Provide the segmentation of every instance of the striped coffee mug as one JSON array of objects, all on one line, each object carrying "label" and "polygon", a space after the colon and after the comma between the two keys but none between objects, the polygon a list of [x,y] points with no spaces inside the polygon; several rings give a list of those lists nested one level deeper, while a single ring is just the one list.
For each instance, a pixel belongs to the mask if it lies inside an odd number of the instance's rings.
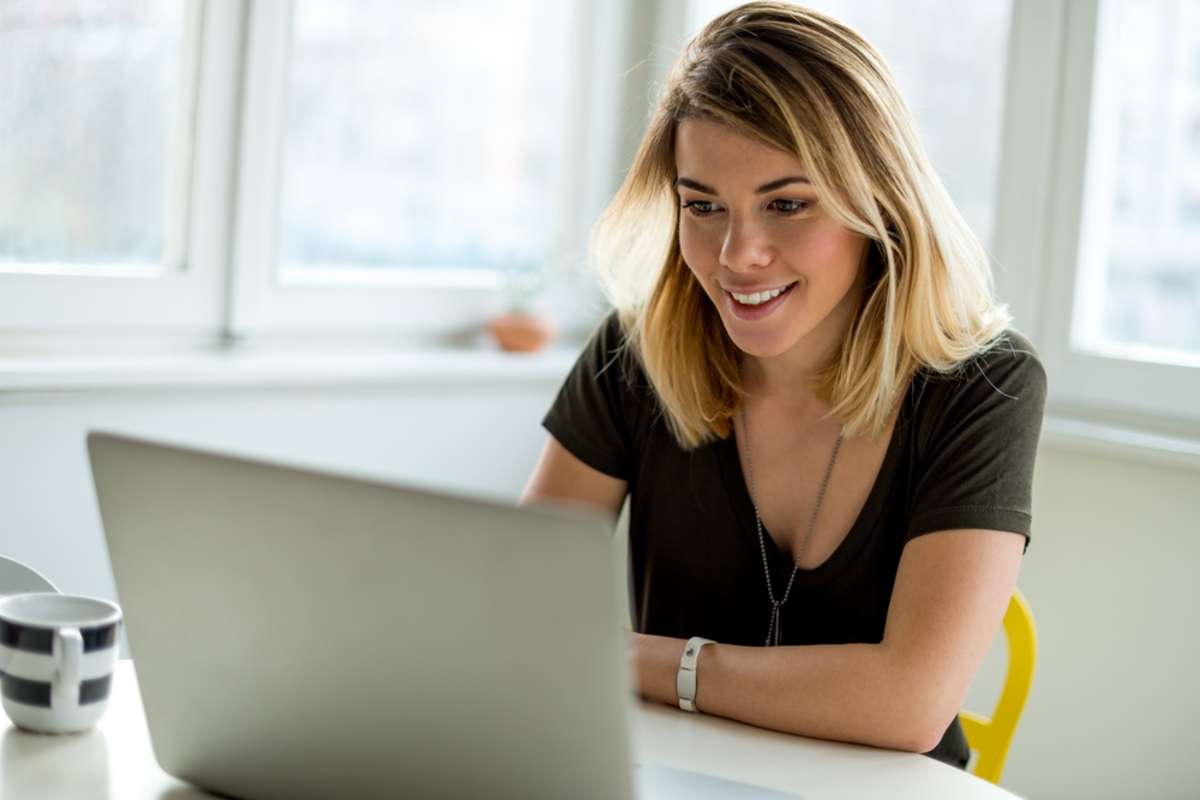
[{"label": "striped coffee mug", "polygon": [[86,730],[95,725],[106,709],[116,658],[121,609],[111,602],[95,598],[47,593],[31,593],[0,597],[0,691],[5,712],[17,727],[43,733],[68,733]]}]

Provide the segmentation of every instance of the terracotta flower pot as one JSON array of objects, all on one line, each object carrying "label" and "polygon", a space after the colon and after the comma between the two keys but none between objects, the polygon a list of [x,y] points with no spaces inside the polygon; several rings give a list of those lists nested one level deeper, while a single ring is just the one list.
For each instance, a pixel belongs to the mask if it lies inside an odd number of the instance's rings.
[{"label": "terracotta flower pot", "polygon": [[503,350],[513,352],[533,352],[541,349],[552,339],[555,333],[554,327],[549,321],[536,316],[518,313],[509,313],[493,319],[487,326],[487,330]]}]

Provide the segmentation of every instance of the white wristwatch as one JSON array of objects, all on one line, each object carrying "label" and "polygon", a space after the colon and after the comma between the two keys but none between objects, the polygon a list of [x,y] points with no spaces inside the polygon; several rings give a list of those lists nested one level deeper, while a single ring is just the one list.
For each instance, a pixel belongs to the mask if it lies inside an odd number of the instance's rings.
[{"label": "white wristwatch", "polygon": [[698,712],[695,702],[697,687],[696,667],[699,654],[704,645],[717,643],[711,640],[700,637],[692,637],[688,641],[684,649],[677,675],[676,687],[679,707],[685,711]]}]

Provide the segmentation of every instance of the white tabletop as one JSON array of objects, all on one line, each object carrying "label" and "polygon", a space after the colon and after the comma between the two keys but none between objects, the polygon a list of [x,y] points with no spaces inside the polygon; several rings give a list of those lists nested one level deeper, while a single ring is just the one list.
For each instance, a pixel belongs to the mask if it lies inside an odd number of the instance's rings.
[{"label": "white tabletop", "polygon": [[[636,708],[634,741],[638,759],[800,794],[807,800],[826,798],[953,798],[965,800],[1014,797],[998,787],[924,756],[811,739],[777,733],[702,714],[690,714],[662,705],[642,703]],[[97,730],[69,736],[44,736],[17,731],[0,713],[0,798],[37,798],[41,800],[182,800],[215,797],[181,782],[162,771],[154,759],[132,662],[118,663],[109,707]]]}]

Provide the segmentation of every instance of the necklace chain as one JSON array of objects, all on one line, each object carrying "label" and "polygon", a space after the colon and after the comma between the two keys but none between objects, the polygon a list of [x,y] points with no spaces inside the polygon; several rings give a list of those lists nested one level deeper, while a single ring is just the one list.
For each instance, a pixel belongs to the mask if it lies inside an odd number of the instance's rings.
[{"label": "necklace chain", "polygon": [[743,436],[746,453],[747,470],[750,486],[750,497],[755,516],[756,528],[764,570],[768,595],[772,608],[765,646],[779,645],[781,638],[781,610],[790,595],[800,562],[815,525],[844,436],[843,432],[839,430],[828,465],[818,491],[816,501],[805,532],[795,556],[793,564],[793,569],[782,598],[777,601],[774,594],[765,546],[763,528],[755,497],[757,492],[754,474],[745,407],[744,402],[740,408]]}]

